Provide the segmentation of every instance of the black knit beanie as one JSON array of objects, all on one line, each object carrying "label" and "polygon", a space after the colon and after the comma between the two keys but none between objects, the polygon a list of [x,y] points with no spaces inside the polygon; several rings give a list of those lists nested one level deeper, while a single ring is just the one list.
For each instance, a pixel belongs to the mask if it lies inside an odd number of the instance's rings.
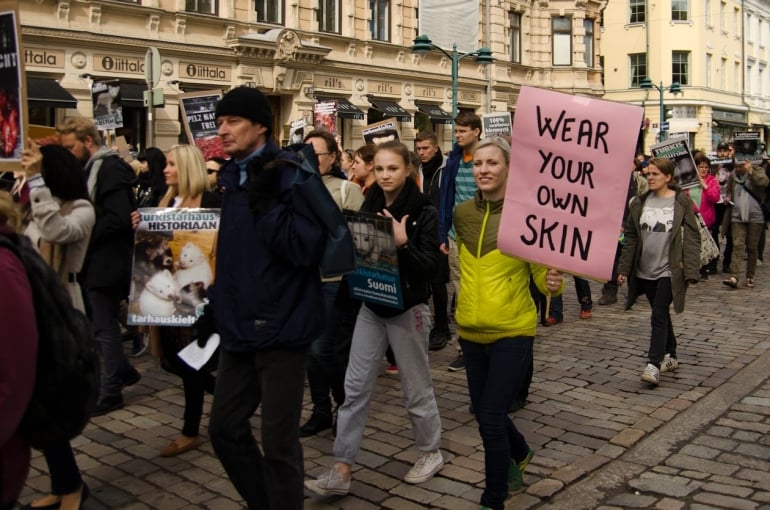
[{"label": "black knit beanie", "polygon": [[226,93],[217,105],[215,115],[217,117],[225,115],[230,115],[244,117],[267,128],[266,136],[270,138],[273,128],[273,117],[271,108],[269,102],[262,92],[255,88],[240,86],[232,89]]}]

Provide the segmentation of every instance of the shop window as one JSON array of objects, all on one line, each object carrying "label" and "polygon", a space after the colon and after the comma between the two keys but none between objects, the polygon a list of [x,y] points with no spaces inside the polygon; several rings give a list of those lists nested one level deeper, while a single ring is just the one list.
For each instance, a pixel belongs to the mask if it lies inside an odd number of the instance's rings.
[{"label": "shop window", "polygon": [[203,14],[210,14],[217,15],[217,0],[185,0],[185,9],[187,12],[191,12]]},{"label": "shop window", "polygon": [[256,17],[257,22],[278,24],[282,24],[283,20],[283,4],[282,0],[255,0],[254,5],[255,5]]}]

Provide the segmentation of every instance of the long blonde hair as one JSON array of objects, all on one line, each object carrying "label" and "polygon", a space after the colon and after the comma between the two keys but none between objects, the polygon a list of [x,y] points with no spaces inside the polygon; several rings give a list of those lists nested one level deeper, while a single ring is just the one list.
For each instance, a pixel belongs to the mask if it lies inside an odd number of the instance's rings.
[{"label": "long blonde hair", "polygon": [[174,159],[177,168],[178,184],[170,186],[158,205],[162,207],[167,207],[177,195],[182,198],[181,206],[191,207],[190,202],[197,201],[199,206],[199,199],[203,192],[210,190],[205,162],[202,152],[196,146],[188,144],[179,144],[171,147],[167,153]]},{"label": "long blonde hair", "polygon": [[12,198],[11,194],[5,191],[0,191],[0,225],[9,225],[14,231],[18,232],[21,224],[21,216],[19,208]]}]

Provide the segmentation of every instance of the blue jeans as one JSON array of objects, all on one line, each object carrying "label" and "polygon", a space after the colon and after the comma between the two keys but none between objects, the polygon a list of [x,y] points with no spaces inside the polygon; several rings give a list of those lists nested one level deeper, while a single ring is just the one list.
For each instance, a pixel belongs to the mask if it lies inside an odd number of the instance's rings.
[{"label": "blue jeans", "polygon": [[307,361],[307,374],[311,398],[315,411],[331,415],[332,406],[330,391],[338,407],[344,402],[344,387],[345,365],[340,360],[335,350],[335,338],[340,320],[340,315],[335,303],[336,297],[340,286],[339,282],[326,282],[322,285],[324,304],[324,327],[320,336],[313,341],[308,352]]},{"label": "blue jeans", "polygon": [[513,399],[517,397],[526,377],[533,348],[533,337],[513,337],[500,339],[490,344],[482,344],[460,339],[460,343],[464,356],[469,393],[474,409],[485,451],[485,467],[486,479],[485,488],[481,498],[481,504],[496,510],[504,508],[504,503],[508,493],[507,489],[508,471],[511,461],[520,462],[528,455],[529,447],[524,437],[517,429],[508,415],[508,410]]},{"label": "blue jeans", "polygon": [[[587,311],[592,310],[592,301],[589,281],[575,276],[574,279],[575,288],[581,311]],[[559,320],[563,320],[563,312],[564,308],[563,303],[563,295],[551,297],[550,316]]]},{"label": "blue jeans", "polygon": [[122,388],[123,382],[132,368],[123,350],[122,339],[119,322],[120,303],[124,296],[120,286],[116,287],[92,288],[87,291],[91,312],[92,329],[102,356],[103,365],[99,395],[100,400],[106,397],[118,397],[122,395]]},{"label": "blue jeans", "polygon": [[673,300],[670,278],[665,277],[655,280],[648,280],[637,278],[636,283],[638,295],[645,294],[652,308],[651,321],[651,333],[648,354],[648,362],[659,367],[666,353],[670,354],[672,358],[677,358],[676,349],[677,345],[670,314],[670,306]]},{"label": "blue jeans", "polygon": [[[213,447],[234,486],[247,504],[249,510],[273,509],[302,510],[304,473],[302,446],[299,440],[299,425],[304,388],[306,348],[284,349],[274,348],[247,352],[220,352],[216,385],[209,426],[210,435]],[[262,405],[261,420],[261,450],[253,435],[250,420],[259,405]]]}]

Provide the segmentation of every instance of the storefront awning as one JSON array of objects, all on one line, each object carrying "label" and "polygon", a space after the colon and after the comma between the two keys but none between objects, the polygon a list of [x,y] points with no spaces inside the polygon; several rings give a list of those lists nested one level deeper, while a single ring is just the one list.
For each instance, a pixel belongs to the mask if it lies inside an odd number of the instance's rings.
[{"label": "storefront awning", "polygon": [[123,107],[138,108],[144,108],[144,91],[147,90],[147,84],[141,84],[120,82],[120,92],[121,104]]},{"label": "storefront awning", "polygon": [[365,113],[347,99],[343,97],[316,96],[317,102],[332,101],[337,101],[337,113],[340,118],[346,118],[356,120],[365,120]]},{"label": "storefront awning", "polygon": [[437,105],[423,102],[415,100],[415,105],[418,109],[421,112],[428,116],[434,123],[443,124],[452,124],[453,122],[452,116]]},{"label": "storefront awning", "polygon": [[29,77],[26,79],[27,87],[27,100],[29,105],[34,107],[49,108],[77,108],[77,100],[55,80],[48,78],[41,78]]},{"label": "storefront awning", "polygon": [[395,102],[389,100],[385,100],[373,98],[368,98],[373,108],[383,113],[387,117],[394,117],[398,120],[404,122],[411,121],[411,116],[408,112]]}]

